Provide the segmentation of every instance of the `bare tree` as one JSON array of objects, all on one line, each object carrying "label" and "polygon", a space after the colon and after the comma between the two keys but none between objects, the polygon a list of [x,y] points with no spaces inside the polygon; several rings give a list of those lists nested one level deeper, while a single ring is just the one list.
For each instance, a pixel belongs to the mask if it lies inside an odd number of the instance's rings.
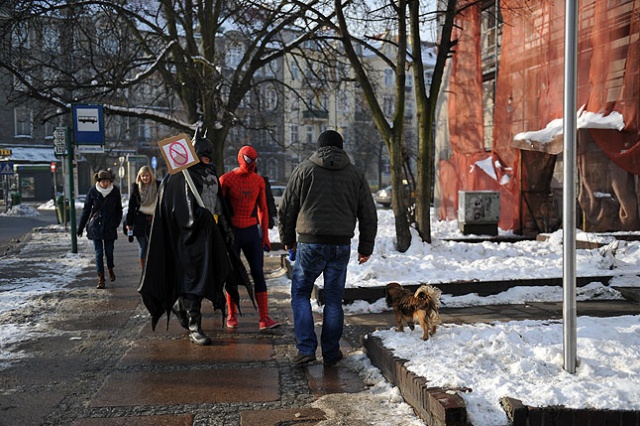
[{"label": "bare tree", "polygon": [[[10,72],[21,84],[14,97],[25,96],[55,106],[62,114],[66,113],[74,102],[103,103],[105,113],[154,121],[177,131],[192,132],[198,125],[207,129],[216,149],[216,161],[222,171],[225,142],[231,127],[241,124],[242,117],[235,114],[241,105],[255,98],[249,95],[268,80],[255,78],[258,73],[312,36],[317,27],[313,19],[305,17],[301,8],[282,2],[266,2],[215,0],[161,0],[149,1],[127,0],[95,0],[49,1],[16,0],[2,10],[2,32],[5,42],[0,53],[0,67]],[[149,94],[145,87],[157,87],[153,92],[154,99],[141,99],[141,93]],[[319,1],[310,1],[305,7],[316,5]]]},{"label": "bare tree", "polygon": [[[339,34],[345,53],[353,68],[355,77],[367,102],[377,129],[388,150],[390,160],[392,187],[392,206],[395,218],[396,248],[403,253],[411,244],[410,219],[407,210],[403,178],[413,178],[408,147],[403,143],[405,102],[405,87],[408,68],[413,67],[414,87],[418,120],[417,178],[415,184],[416,190],[415,225],[423,241],[431,242],[430,220],[431,190],[434,177],[433,165],[434,161],[433,128],[436,106],[447,60],[452,54],[457,41],[451,38],[455,17],[469,7],[479,5],[480,1],[466,0],[438,0],[438,7],[425,7],[424,1],[408,0],[353,1],[346,3],[335,0],[334,5],[337,23],[333,26]],[[394,115],[389,120],[385,115],[374,85],[375,76],[368,74],[364,57],[358,53],[362,49],[366,49],[378,56],[395,72],[395,104]],[[428,94],[424,74],[422,33],[426,25],[434,26],[436,21],[439,35],[437,58]],[[393,31],[394,37],[384,37],[368,31],[371,26]],[[393,46],[391,50],[385,49],[384,45]]]}]

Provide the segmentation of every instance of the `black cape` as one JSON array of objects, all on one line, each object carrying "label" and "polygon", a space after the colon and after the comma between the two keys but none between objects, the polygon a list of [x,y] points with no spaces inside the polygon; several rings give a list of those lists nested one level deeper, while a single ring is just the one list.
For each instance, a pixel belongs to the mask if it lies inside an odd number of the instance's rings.
[{"label": "black cape", "polygon": [[[225,312],[224,284],[231,272],[232,268],[224,239],[211,211],[198,205],[182,173],[165,176],[160,186],[157,204],[153,220],[145,266],[138,291],[152,318],[152,326],[154,330],[163,313],[167,313],[167,328],[172,307],[180,295],[187,293],[209,299],[213,304],[214,309],[220,309]],[[206,165],[199,163],[187,169],[199,193],[202,192]],[[229,294],[239,300],[236,279],[229,281],[228,288]],[[232,286],[236,286],[234,293]]]}]

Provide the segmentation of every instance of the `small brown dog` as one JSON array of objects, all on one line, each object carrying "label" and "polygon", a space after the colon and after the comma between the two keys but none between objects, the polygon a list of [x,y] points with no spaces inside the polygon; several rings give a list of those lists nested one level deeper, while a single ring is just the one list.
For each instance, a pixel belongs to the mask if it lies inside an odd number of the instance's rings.
[{"label": "small brown dog", "polygon": [[386,285],[385,290],[387,307],[388,306],[393,308],[397,325],[396,331],[403,332],[403,319],[406,323],[410,330],[414,330],[414,326],[417,321],[423,331],[423,340],[428,340],[430,335],[434,335],[436,330],[436,326],[441,323],[439,315],[439,307],[441,291],[435,287],[427,285],[422,285],[412,294],[410,290],[404,288],[399,284],[394,282]]}]

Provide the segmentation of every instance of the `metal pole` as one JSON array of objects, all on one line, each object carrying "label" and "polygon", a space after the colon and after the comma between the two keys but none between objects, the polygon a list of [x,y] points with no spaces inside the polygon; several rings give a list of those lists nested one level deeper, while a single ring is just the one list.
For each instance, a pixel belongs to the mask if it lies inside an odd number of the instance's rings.
[{"label": "metal pole", "polygon": [[67,126],[66,133],[67,155],[67,159],[69,175],[69,199],[70,221],[71,235],[72,249],[72,253],[77,253],[78,251],[77,246],[76,221],[74,191],[74,174],[73,163],[75,154],[74,153],[73,142],[71,138],[72,133]]},{"label": "metal pole", "polygon": [[577,112],[576,107],[577,59],[577,37],[578,33],[577,18],[578,13],[576,0],[566,0],[565,9],[565,56],[564,83],[564,141],[563,160],[564,164],[563,177],[564,183],[563,194],[563,299],[564,337],[564,369],[571,374],[575,374],[576,366],[577,327],[576,300],[576,204],[575,189]]}]

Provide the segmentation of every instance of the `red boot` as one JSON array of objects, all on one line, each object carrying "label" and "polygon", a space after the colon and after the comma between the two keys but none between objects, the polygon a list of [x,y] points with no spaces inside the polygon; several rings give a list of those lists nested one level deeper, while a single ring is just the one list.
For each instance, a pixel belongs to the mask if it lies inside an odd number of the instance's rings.
[{"label": "red boot", "polygon": [[267,292],[261,292],[255,294],[258,305],[259,315],[260,319],[259,322],[259,326],[260,330],[272,329],[280,326],[280,323],[276,322],[269,318],[268,313],[268,299]]},{"label": "red boot", "polygon": [[228,315],[226,321],[226,326],[229,328],[237,328],[238,326],[236,307],[235,303],[232,301],[231,297],[227,293],[227,301]]}]

